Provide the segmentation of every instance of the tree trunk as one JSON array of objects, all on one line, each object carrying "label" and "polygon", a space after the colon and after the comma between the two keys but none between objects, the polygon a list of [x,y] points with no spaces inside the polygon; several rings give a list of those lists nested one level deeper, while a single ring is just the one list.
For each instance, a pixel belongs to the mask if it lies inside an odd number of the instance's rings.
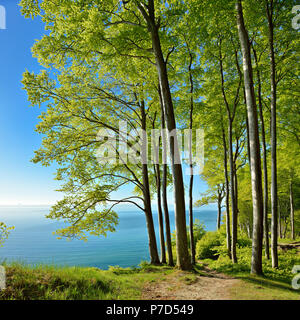
[{"label": "tree trunk", "polygon": [[[248,121],[247,110],[246,111],[246,123],[247,139],[247,152],[249,164],[250,173],[251,171],[251,163],[250,148],[249,130],[249,125]],[[245,105],[247,105],[246,103],[246,99],[245,101]]]},{"label": "tree trunk", "polygon": [[[182,171],[182,167],[181,163],[176,163],[179,157],[177,153],[178,147],[177,133],[172,137],[168,135],[168,141],[170,149],[171,163],[173,178],[174,193],[175,215],[176,237],[177,263],[178,267],[183,270],[191,270],[192,267],[189,255],[187,238],[186,219],[184,188]],[[154,4],[153,0],[149,0],[148,6],[149,14],[145,17],[148,22],[148,26],[151,32],[153,50],[155,55],[156,65],[158,73],[160,86],[162,97],[167,128],[169,133],[176,131],[176,124],[172,99],[170,89],[167,70],[161,47],[160,39],[157,25],[155,19],[154,8]],[[139,7],[143,15],[144,7]]]},{"label": "tree trunk", "polygon": [[268,260],[270,259],[269,244],[269,237],[268,214],[268,182],[267,159],[267,151],[266,147],[265,128],[263,112],[262,100],[261,89],[261,83],[260,72],[258,68],[258,61],[256,52],[254,48],[253,47],[253,51],[256,64],[257,72],[258,90],[259,112],[260,119],[261,125],[261,130],[263,155],[264,189],[264,227],[265,249],[265,255]]},{"label": "tree trunk", "polygon": [[294,222],[294,202],[293,195],[292,180],[290,183],[290,212],[291,228],[291,239],[294,240],[295,240]]},{"label": "tree trunk", "polygon": [[282,238],[282,229],[281,220],[281,216],[280,203],[278,199],[278,229],[279,237]]},{"label": "tree trunk", "polygon": [[237,236],[237,220],[236,203],[235,194],[234,171],[233,147],[232,136],[232,127],[235,113],[236,103],[234,106],[234,110],[231,116],[231,111],[226,96],[223,66],[222,43],[222,38],[219,41],[219,60],[221,80],[221,88],[225,105],[226,106],[228,121],[228,150],[229,154],[230,176],[230,188],[229,188],[231,200],[232,216],[232,235],[231,250],[231,254],[232,262],[235,263],[237,262],[236,250]]},{"label": "tree trunk", "polygon": [[191,257],[191,262],[193,266],[195,263],[195,244],[194,239],[193,220],[193,197],[192,193],[193,187],[193,177],[194,179],[193,172],[193,167],[191,164],[190,168],[191,172],[190,180],[189,193],[189,223],[190,239]]},{"label": "tree trunk", "polygon": [[247,230],[248,236],[251,240],[252,239],[252,235],[251,228],[249,223],[247,223]]},{"label": "tree trunk", "polygon": [[163,216],[162,212],[161,197],[161,183],[160,172],[160,168],[159,164],[156,164],[155,166],[156,170],[157,198],[158,212],[159,230],[160,238],[161,258],[161,263],[166,263],[166,253],[165,246],[164,229]]},{"label": "tree trunk", "polygon": [[229,197],[229,181],[228,177],[227,158],[227,149],[225,133],[224,129],[222,124],[222,135],[223,141],[224,161],[224,172],[225,182],[226,202],[226,234],[227,240],[226,238],[227,245],[228,255],[231,259],[231,240],[230,221],[230,216]]},{"label": "tree trunk", "polygon": [[235,192],[235,202],[236,218],[236,227],[238,223],[238,212],[239,214],[238,205],[238,179],[237,175],[236,162],[234,162],[234,182],[235,188],[234,186]]},{"label": "tree trunk", "polygon": [[217,230],[219,230],[221,225],[221,210],[222,196],[221,194],[222,190],[221,192],[220,187],[218,184],[218,209],[217,224]]},{"label": "tree trunk", "polygon": [[250,149],[251,169],[252,196],[253,206],[253,225],[252,248],[251,273],[262,274],[262,243],[263,221],[263,203],[261,171],[260,149],[257,110],[254,91],[252,67],[249,38],[248,33],[245,27],[241,0],[236,1],[237,23],[243,59],[244,81],[246,98],[249,129]]},{"label": "tree trunk", "polygon": [[271,131],[271,196],[271,210],[272,214],[271,227],[271,242],[272,264],[273,269],[278,267],[278,225],[277,227],[278,219],[278,201],[277,178],[277,141],[276,108],[276,72],[275,65],[274,42],[273,12],[273,0],[270,0],[270,5],[268,0],[266,2],[266,8],[268,21],[269,33],[270,66],[271,72]]},{"label": "tree trunk", "polygon": [[286,239],[287,228],[288,222],[287,224],[287,219],[285,216],[283,220],[284,220],[284,227],[283,234],[283,238]]},{"label": "tree trunk", "polygon": [[191,257],[191,261],[192,265],[195,265],[195,254],[196,256],[195,249],[194,237],[193,218],[193,185],[194,177],[192,157],[192,140],[193,118],[193,114],[194,104],[193,95],[194,87],[192,73],[192,69],[193,57],[191,52],[189,51],[190,60],[188,69],[189,69],[190,91],[191,96],[190,99],[190,120],[189,127],[190,125],[189,146],[190,150],[189,155],[189,160],[190,174],[189,197],[189,223],[190,239]]},{"label": "tree trunk", "polygon": [[237,218],[236,205],[235,192],[234,171],[233,155],[232,136],[232,122],[230,118],[229,119],[230,115],[228,115],[228,135],[229,153],[230,175],[230,195],[231,199],[232,217],[232,232],[231,253],[232,262],[237,263],[236,247],[237,239]]},{"label": "tree trunk", "polygon": [[165,126],[165,122],[163,106],[160,90],[159,88],[159,93],[161,108],[161,119],[162,137],[163,151],[162,149],[163,159],[163,168],[162,189],[162,198],[164,214],[166,234],[166,238],[168,257],[168,262],[169,266],[174,266],[173,254],[172,249],[171,234],[170,223],[168,206],[167,195],[167,166],[166,145]]},{"label": "tree trunk", "polygon": [[[155,231],[154,227],[152,211],[151,207],[151,203],[149,183],[148,172],[148,166],[144,160],[142,166],[143,188],[143,195],[146,220],[148,235],[151,264],[160,264],[159,257],[157,247]],[[146,120],[145,107],[142,101],[141,106],[142,129],[146,132]],[[143,153],[142,157],[146,157]],[[147,137],[142,137],[145,139]],[[141,151],[143,152],[143,147]]]}]

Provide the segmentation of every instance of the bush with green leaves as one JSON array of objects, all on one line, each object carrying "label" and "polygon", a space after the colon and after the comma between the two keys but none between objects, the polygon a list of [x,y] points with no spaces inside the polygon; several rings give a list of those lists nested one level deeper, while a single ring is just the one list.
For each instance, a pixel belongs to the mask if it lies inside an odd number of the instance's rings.
[{"label": "bush with green leaves", "polygon": [[207,232],[197,243],[196,246],[196,257],[199,259],[216,259],[220,256],[220,251],[223,251],[223,245],[226,239],[224,232],[220,231],[215,231],[211,232]]},{"label": "bush with green leaves", "polygon": [[10,231],[14,229],[14,227],[7,227],[5,223],[1,222],[0,223],[0,247],[2,246],[4,242],[8,237],[10,233]]},{"label": "bush with green leaves", "polygon": [[[197,240],[198,241],[206,234],[205,225],[202,223],[197,219],[195,219],[193,226],[194,243],[196,247]],[[171,235],[172,248],[176,246],[176,231],[174,231]],[[187,226],[188,247],[189,246],[190,248],[190,239],[189,226]]]}]

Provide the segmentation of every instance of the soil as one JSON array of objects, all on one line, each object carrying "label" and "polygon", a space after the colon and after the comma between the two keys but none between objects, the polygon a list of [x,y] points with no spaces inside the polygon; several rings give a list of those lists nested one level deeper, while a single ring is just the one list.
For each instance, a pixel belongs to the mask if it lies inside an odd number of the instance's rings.
[{"label": "soil", "polygon": [[149,300],[230,300],[230,291],[234,286],[239,284],[241,280],[235,279],[227,275],[215,272],[206,268],[201,273],[201,275],[188,273],[180,271],[167,275],[158,281],[146,284],[142,294],[142,299]]}]

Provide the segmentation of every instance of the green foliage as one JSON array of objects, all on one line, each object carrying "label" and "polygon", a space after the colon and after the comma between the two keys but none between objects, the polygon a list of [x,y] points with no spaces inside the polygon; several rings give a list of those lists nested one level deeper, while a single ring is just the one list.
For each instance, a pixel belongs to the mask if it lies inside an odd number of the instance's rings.
[{"label": "green foliage", "polygon": [[14,228],[15,227],[11,227],[5,226],[7,225],[3,222],[0,222],[0,247],[3,246],[3,245],[5,241],[8,237],[10,233]]},{"label": "green foliage", "polygon": [[[199,219],[195,219],[193,226],[194,242],[196,246],[197,241],[198,241],[206,234],[205,225],[198,220]],[[176,231],[174,231],[171,235],[172,248],[173,247],[175,247],[176,243]],[[187,230],[188,244],[190,247],[190,239],[189,226],[187,226]]]},{"label": "green foliage", "polygon": [[219,247],[223,244],[225,238],[224,237],[224,233],[217,231],[213,231],[215,232],[207,232],[202,238],[202,239],[197,242],[196,247],[196,257],[199,259],[206,259],[208,258],[213,259],[217,259],[219,255],[218,248]]},{"label": "green foliage", "polygon": [[[263,259],[263,265],[264,277],[269,279],[281,281],[291,286],[291,281],[294,276],[292,272],[293,267],[300,264],[300,257],[299,253],[294,248],[285,252],[279,249],[279,268],[277,269],[272,268],[271,260],[267,260],[264,256]],[[209,267],[220,272],[243,277],[250,272],[251,258],[252,254],[252,250],[251,246],[246,246],[244,247],[238,247],[237,250],[238,263],[232,264],[231,260],[226,256],[221,256],[217,259],[208,259],[204,260],[204,263],[208,263]]]}]

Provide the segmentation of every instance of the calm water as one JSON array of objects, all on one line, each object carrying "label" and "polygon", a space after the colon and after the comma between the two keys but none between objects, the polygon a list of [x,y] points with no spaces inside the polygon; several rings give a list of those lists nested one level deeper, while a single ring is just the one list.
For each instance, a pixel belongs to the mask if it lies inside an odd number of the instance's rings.
[{"label": "calm water", "polygon": [[[117,265],[124,267],[136,266],[143,260],[149,260],[148,247],[145,218],[143,213],[135,211],[119,211],[119,224],[115,233],[108,233],[107,237],[89,237],[88,243],[78,240],[67,241],[66,239],[59,240],[51,233],[64,225],[62,223],[51,220],[44,217],[50,208],[32,207],[2,207],[0,210],[0,221],[4,221],[8,225],[14,225],[15,229],[11,233],[8,239],[0,250],[0,260],[6,259],[8,261],[21,261],[27,263],[43,263],[61,265],[69,265],[92,266],[106,269],[111,265]],[[195,218],[204,223],[208,231],[215,230],[217,217],[217,212],[213,210],[199,210],[195,212]],[[173,212],[170,212],[171,217],[171,227],[174,231],[174,219]],[[157,232],[157,222],[158,218],[156,213],[154,213],[154,220]]]}]

